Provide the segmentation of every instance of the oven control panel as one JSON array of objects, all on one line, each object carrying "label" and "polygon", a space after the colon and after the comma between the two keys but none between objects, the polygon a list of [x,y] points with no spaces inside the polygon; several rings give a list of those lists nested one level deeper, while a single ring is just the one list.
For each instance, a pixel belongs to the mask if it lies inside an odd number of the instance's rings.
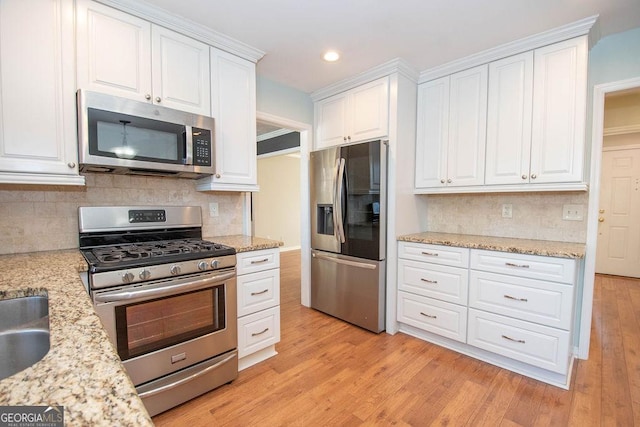
[{"label": "oven control panel", "polygon": [[129,223],[154,222],[166,222],[166,210],[129,210]]}]

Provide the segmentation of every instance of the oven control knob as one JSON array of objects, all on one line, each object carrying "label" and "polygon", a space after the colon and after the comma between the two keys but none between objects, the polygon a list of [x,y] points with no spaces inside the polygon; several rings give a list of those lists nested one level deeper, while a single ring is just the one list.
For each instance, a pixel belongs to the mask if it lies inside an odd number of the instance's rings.
[{"label": "oven control knob", "polygon": [[211,262],[211,266],[214,270],[215,269],[219,267],[219,260],[212,260]]},{"label": "oven control knob", "polygon": [[178,265],[174,265],[170,267],[170,273],[173,275],[179,275],[181,272],[181,267]]},{"label": "oven control knob", "polygon": [[205,271],[207,268],[207,263],[204,261],[200,261],[197,265],[198,269],[201,271]]},{"label": "oven control knob", "polygon": [[151,273],[149,270],[145,269],[143,269],[139,274],[140,279],[143,280],[147,280],[150,278],[151,274]]},{"label": "oven control knob", "polygon": [[134,274],[130,272],[125,272],[127,273],[122,274],[122,282],[125,283],[131,283],[134,279]]}]

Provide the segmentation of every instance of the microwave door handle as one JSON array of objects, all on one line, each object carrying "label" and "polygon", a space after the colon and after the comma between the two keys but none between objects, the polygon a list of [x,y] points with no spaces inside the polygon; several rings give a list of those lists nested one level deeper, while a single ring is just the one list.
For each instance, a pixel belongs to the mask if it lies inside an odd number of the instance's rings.
[{"label": "microwave door handle", "polygon": [[193,165],[193,130],[192,126],[185,126],[185,136],[184,140],[185,148],[185,152],[184,150],[185,155],[184,164],[189,165]]}]

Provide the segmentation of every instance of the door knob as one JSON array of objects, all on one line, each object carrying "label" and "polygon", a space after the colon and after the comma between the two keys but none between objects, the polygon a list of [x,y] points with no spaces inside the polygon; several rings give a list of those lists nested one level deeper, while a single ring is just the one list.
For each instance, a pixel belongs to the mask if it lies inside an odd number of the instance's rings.
[{"label": "door knob", "polygon": [[604,217],[600,216],[598,219],[598,221],[602,223],[603,222],[605,221]]}]

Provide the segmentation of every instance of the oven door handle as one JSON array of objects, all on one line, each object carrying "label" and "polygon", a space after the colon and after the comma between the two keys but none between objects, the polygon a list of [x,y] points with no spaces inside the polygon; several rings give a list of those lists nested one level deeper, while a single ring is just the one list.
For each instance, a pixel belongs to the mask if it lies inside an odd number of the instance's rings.
[{"label": "oven door handle", "polygon": [[174,295],[178,292],[187,292],[204,288],[210,287],[217,282],[223,282],[234,277],[237,273],[235,271],[224,274],[216,275],[192,281],[190,280],[186,282],[178,283],[171,285],[162,284],[155,288],[145,289],[139,289],[101,293],[93,295],[95,302],[105,303],[143,298],[154,298]]},{"label": "oven door handle", "polygon": [[174,388],[194,380],[200,377],[226,363],[236,357],[236,352],[228,356],[222,360],[208,367],[203,370],[169,384],[164,385],[160,387],[147,391],[139,393],[139,397],[143,399]]}]

